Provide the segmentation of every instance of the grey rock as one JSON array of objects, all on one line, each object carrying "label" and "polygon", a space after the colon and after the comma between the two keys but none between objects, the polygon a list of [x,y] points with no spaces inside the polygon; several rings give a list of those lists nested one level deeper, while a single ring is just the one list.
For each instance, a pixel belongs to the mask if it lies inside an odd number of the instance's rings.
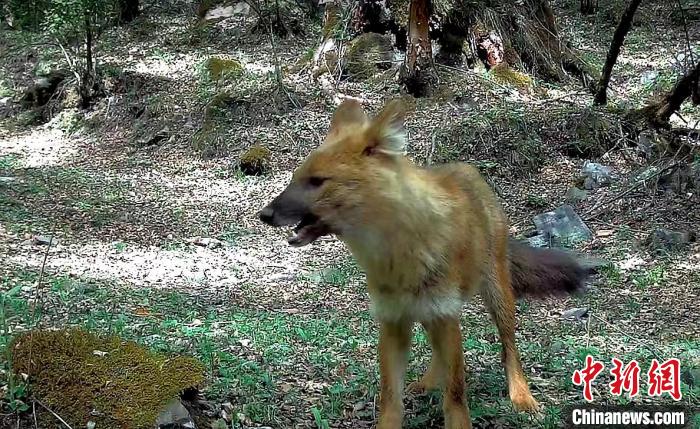
[{"label": "grey rock", "polygon": [[644,130],[638,135],[637,144],[637,149],[644,157],[650,158],[656,154],[658,149],[657,141],[658,137],[656,132],[652,130]]},{"label": "grey rock", "polygon": [[16,181],[16,178],[12,177],[6,177],[2,176],[4,177],[0,177],[0,184],[7,183],[12,183]]},{"label": "grey rock", "polygon": [[590,162],[586,161],[582,169],[582,175],[584,179],[584,188],[590,190],[610,185],[614,178],[611,168],[598,163]]},{"label": "grey rock", "polygon": [[575,212],[571,206],[567,205],[562,205],[553,211],[540,214],[535,216],[533,220],[544,241],[547,245],[562,246],[573,243],[590,240],[593,236],[592,232],[579,216]]},{"label": "grey rock", "polygon": [[656,81],[659,75],[659,72],[654,70],[648,70],[643,72],[640,78],[640,80],[641,84],[646,86],[651,85],[653,85]]},{"label": "grey rock", "polygon": [[655,230],[645,239],[643,244],[652,250],[657,251],[669,251],[681,249],[697,239],[696,233],[692,231],[676,231],[660,228]]},{"label": "grey rock", "polygon": [[575,308],[569,309],[561,313],[562,318],[571,320],[578,321],[582,319],[587,318],[589,310],[588,308],[583,307],[581,308]]},{"label": "grey rock", "polygon": [[156,422],[158,429],[196,429],[196,426],[190,415],[189,411],[184,407],[179,399],[171,400],[164,410],[158,415]]},{"label": "grey rock", "polygon": [[198,246],[207,248],[212,249],[218,248],[223,246],[223,242],[215,238],[203,237],[197,237],[190,240],[191,243]]},{"label": "grey rock", "polygon": [[565,198],[568,203],[577,203],[587,198],[588,192],[585,190],[580,189],[576,187],[572,187],[566,192]]},{"label": "grey rock", "polygon": [[46,236],[42,235],[37,235],[32,238],[32,243],[36,245],[53,245],[57,244],[57,241],[53,236],[49,235]]}]

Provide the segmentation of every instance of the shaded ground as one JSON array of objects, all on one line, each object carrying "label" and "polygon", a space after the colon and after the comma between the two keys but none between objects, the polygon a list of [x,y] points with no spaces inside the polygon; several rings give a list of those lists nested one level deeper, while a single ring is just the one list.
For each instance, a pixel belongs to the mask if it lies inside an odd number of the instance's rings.
[{"label": "shaded ground", "polygon": [[[304,249],[288,248],[283,231],[268,230],[256,221],[255,212],[285,186],[294,165],[323,138],[333,107],[332,99],[309,81],[307,71],[288,75],[285,81],[295,102],[285,101],[286,93],[255,98],[273,82],[269,45],[242,31],[238,22],[195,28],[182,10],[153,10],[124,30],[105,35],[103,57],[117,76],[129,70],[142,82],[101,101],[90,114],[76,113],[76,127],[57,120],[46,125],[26,127],[9,118],[0,125],[0,177],[9,178],[0,182],[0,291],[21,287],[5,311],[14,333],[36,324],[31,303],[41,300],[41,326],[76,325],[124,336],[163,352],[195,354],[208,366],[206,396],[217,405],[230,401],[235,418],[245,427],[372,427],[377,409],[376,327],[369,314],[363,276],[340,243],[330,238]],[[583,297],[520,304],[518,341],[534,395],[545,407],[541,417],[514,413],[508,399],[495,327],[490,324],[479,298],[464,308],[464,329],[470,407],[477,427],[560,427],[562,407],[580,400],[580,390],[569,381],[589,352],[608,365],[612,357],[638,360],[645,369],[652,358],[680,357],[683,369],[700,368],[698,299],[700,294],[700,245],[660,257],[638,244],[655,227],[690,230],[700,227],[699,194],[675,195],[647,186],[601,205],[627,189],[646,164],[626,142],[607,142],[612,148],[592,157],[613,167],[620,178],[611,187],[598,190],[576,206],[597,237],[580,249],[614,263]],[[464,160],[477,163],[497,189],[512,220],[514,235],[530,229],[532,215],[560,205],[588,156],[574,156],[568,147],[578,143],[571,117],[587,124],[590,99],[574,82],[555,86],[541,83],[535,96],[492,82],[487,74],[440,70],[445,89],[435,100],[420,100],[407,122],[410,155],[418,162]],[[615,103],[637,105],[674,82],[674,59],[687,42],[661,3],[649,6],[624,49],[612,83]],[[588,23],[561,5],[562,28],[595,64],[602,62],[613,25],[603,12]],[[1,64],[3,89],[13,95],[29,82],[34,70],[62,57],[47,49],[31,48],[37,53],[30,59],[16,51]],[[230,91],[236,101],[216,117],[215,158],[202,159],[202,148],[192,144],[208,119],[207,108],[222,91]],[[268,145],[274,154],[271,174],[247,178],[235,170],[236,156],[257,142]],[[202,77],[201,65],[210,55],[234,56],[246,66],[246,73],[233,83],[211,83]],[[438,395],[407,399],[407,428],[439,427],[441,421]],[[372,110],[400,91],[390,78],[363,84],[340,83],[339,92],[363,98]],[[285,64],[292,64],[316,43],[311,38],[285,40],[277,48]],[[408,379],[415,379],[428,362],[426,339],[418,329]],[[45,279],[36,286],[46,247],[31,242],[34,234],[54,235],[58,242],[48,250]],[[700,406],[699,386],[685,379],[683,404]],[[588,307],[590,318],[577,322],[564,320],[559,314],[574,307]],[[612,397],[601,380],[596,386],[596,399],[604,403],[625,403],[625,399]],[[686,106],[677,121],[697,124],[700,112]],[[644,86],[639,80],[647,69],[668,77]],[[202,247],[190,242],[197,237],[220,239],[222,247]],[[166,127],[167,137],[154,144],[141,144]],[[23,44],[19,35],[7,35],[10,46]],[[668,28],[668,38],[658,40],[656,27]]]}]

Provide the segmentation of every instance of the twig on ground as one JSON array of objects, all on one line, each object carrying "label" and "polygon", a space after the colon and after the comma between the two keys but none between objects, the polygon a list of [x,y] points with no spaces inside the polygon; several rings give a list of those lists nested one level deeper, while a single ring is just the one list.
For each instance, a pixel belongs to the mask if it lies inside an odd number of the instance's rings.
[{"label": "twig on ground", "polygon": [[[599,213],[595,213],[596,210],[611,203],[623,198],[641,186],[645,181],[636,181],[633,185],[605,200],[594,205],[594,206],[582,213],[581,217],[585,220],[591,220],[598,216]],[[645,179],[648,180],[657,177],[666,172],[678,166],[681,162],[674,162],[654,173]]]},{"label": "twig on ground", "polygon": [[38,399],[34,396],[33,400],[45,409],[50,413],[60,422],[67,428],[69,429],[73,429],[67,422],[56,413],[49,408]]},{"label": "twig on ground", "polygon": [[32,411],[34,424],[34,428],[37,429],[38,429],[38,424],[36,412],[36,401],[32,401]]},{"label": "twig on ground", "polygon": [[600,317],[590,314],[590,318],[595,318],[600,321],[604,323],[606,327],[610,328],[615,331],[619,334],[636,343],[642,347],[650,351],[657,359],[662,360],[660,354],[651,346],[647,343],[643,341],[631,336],[613,324]]}]

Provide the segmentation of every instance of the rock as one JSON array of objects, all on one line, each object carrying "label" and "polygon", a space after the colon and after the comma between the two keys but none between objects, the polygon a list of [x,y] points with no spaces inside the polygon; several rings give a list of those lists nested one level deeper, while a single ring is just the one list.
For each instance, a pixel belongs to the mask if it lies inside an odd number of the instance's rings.
[{"label": "rock", "polygon": [[553,211],[540,214],[534,217],[533,220],[539,233],[538,235],[527,240],[532,243],[534,238],[540,236],[534,242],[544,241],[545,246],[537,246],[540,247],[545,247],[550,245],[561,246],[577,242],[590,240],[593,236],[592,232],[579,216],[575,213],[572,207],[568,205],[562,205]]},{"label": "rock", "polygon": [[149,135],[142,139],[136,140],[136,147],[144,147],[153,146],[157,144],[166,139],[170,138],[172,134],[170,131],[169,127],[165,126],[165,127],[156,132]]},{"label": "rock", "polygon": [[240,156],[238,166],[243,174],[255,176],[262,175],[268,172],[270,168],[271,152],[267,147],[260,145],[254,145]]},{"label": "rock", "polygon": [[215,238],[201,237],[196,237],[196,238],[189,240],[192,244],[202,247],[212,249],[218,248],[223,246],[223,242]]},{"label": "rock", "polygon": [[588,192],[577,187],[572,187],[565,193],[565,198],[566,202],[573,204],[583,201],[588,195]]},{"label": "rock", "polygon": [[375,33],[364,33],[352,40],[343,59],[343,69],[350,79],[357,81],[365,80],[371,77],[380,71],[389,69],[392,64],[394,51],[391,37],[387,35]]},{"label": "rock", "polygon": [[658,151],[658,136],[656,132],[652,130],[647,129],[639,133],[637,140],[637,151],[646,158],[650,158],[654,156]]},{"label": "rock", "polygon": [[659,75],[659,72],[655,70],[648,70],[643,72],[640,78],[640,80],[641,84],[645,86],[650,86],[657,82],[656,81]]},{"label": "rock", "polygon": [[569,309],[561,313],[562,318],[571,320],[578,321],[588,316],[589,308],[581,307],[583,308],[575,308]]},{"label": "rock", "polygon": [[12,183],[16,181],[16,178],[12,177],[0,177],[0,184],[7,184]]},{"label": "rock", "polygon": [[670,171],[660,175],[657,182],[650,183],[650,185],[658,184],[664,190],[673,192],[678,194],[682,194],[694,189],[699,191],[700,187],[700,160],[693,161],[695,162],[680,165]]},{"label": "rock", "polygon": [[88,421],[88,423],[86,425],[86,429],[95,429],[96,427],[96,422],[92,421]]},{"label": "rock", "polygon": [[695,231],[676,231],[660,228],[655,230],[644,240],[643,244],[653,251],[671,251],[680,249],[697,239]]},{"label": "rock", "polygon": [[47,245],[45,246],[53,245],[57,244],[57,240],[54,237],[50,235],[46,236],[42,235],[37,235],[32,238],[32,243],[36,245]]},{"label": "rock", "polygon": [[591,190],[601,187],[608,186],[612,183],[613,177],[611,168],[598,163],[590,162],[586,161],[582,169],[582,175],[584,179],[584,189]]},{"label": "rock", "polygon": [[165,410],[160,413],[156,421],[157,429],[178,429],[183,428],[192,429],[196,428],[195,424],[190,415],[189,411],[184,407],[179,399],[174,399],[166,406]]},{"label": "rock", "polygon": [[250,6],[247,2],[243,1],[241,1],[235,5],[233,9],[233,13],[234,15],[243,16],[247,16],[250,14],[251,10]]}]

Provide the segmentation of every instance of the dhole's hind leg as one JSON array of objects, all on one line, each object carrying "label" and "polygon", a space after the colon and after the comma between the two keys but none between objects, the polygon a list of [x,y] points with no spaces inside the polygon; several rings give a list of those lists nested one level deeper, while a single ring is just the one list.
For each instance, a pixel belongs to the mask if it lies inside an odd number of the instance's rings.
[{"label": "dhole's hind leg", "polygon": [[380,413],[377,429],[401,429],[404,411],[403,402],[403,391],[404,379],[411,339],[412,328],[413,322],[400,321],[393,323],[381,322],[380,327],[379,350],[380,376]]},{"label": "dhole's hind leg", "polygon": [[507,379],[510,398],[515,408],[520,411],[534,411],[538,409],[539,405],[530,392],[527,381],[523,372],[518,350],[515,343],[515,302],[513,292],[511,288],[511,277],[509,267],[509,261],[507,256],[506,243],[501,246],[497,245],[494,253],[495,265],[490,281],[483,285],[482,295],[493,319],[497,326],[502,346],[502,361],[504,365]]},{"label": "dhole's hind leg", "polygon": [[[459,317],[453,317],[434,320],[424,324],[433,348],[433,361],[430,366],[434,369],[443,368],[444,381],[443,394],[443,407],[446,429],[472,429],[469,411],[465,396],[466,385],[465,380],[465,368]],[[434,371],[432,374],[438,375]]]},{"label": "dhole's hind leg", "polygon": [[443,358],[440,354],[439,344],[436,343],[434,335],[431,335],[430,328],[426,323],[422,323],[431,346],[431,359],[428,368],[420,380],[413,382],[408,386],[408,391],[416,393],[422,393],[426,391],[439,389],[443,387],[445,382],[445,366]]}]

